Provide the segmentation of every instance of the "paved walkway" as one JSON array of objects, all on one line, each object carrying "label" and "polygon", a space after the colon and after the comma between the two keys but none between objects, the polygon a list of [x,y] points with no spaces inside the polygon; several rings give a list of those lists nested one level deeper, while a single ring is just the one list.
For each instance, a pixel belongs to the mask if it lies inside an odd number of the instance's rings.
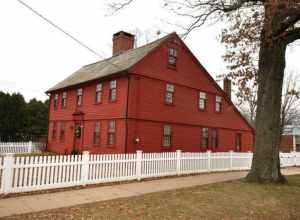
[{"label": "paved walkway", "polygon": [[[174,178],[170,178],[148,181],[138,182],[116,185],[82,189],[76,190],[58,192],[46,194],[40,194],[23,196],[11,198],[0,199],[0,217],[2,217],[26,213],[73,206],[82,204],[108,200],[141,195],[149,193],[176,189],[181,188],[220,182],[239,179],[244,177],[247,172],[228,172],[224,173],[219,173],[203,174],[194,176],[190,176]],[[285,169],[282,172],[286,175],[300,174],[300,168],[291,168]]]}]

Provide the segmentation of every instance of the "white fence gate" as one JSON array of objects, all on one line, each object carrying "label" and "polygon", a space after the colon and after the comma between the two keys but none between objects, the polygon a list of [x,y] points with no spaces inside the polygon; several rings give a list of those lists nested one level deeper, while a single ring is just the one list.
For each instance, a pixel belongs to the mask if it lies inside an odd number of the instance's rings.
[{"label": "white fence gate", "polygon": [[46,148],[46,143],[36,142],[28,141],[30,142],[0,142],[0,154],[12,153],[16,154],[23,153],[43,152]]},{"label": "white fence gate", "polygon": [[[179,151],[175,152],[161,153],[143,153],[138,150],[136,154],[118,154],[90,155],[87,151],[82,155],[72,155],[38,156],[16,157],[9,155],[0,158],[0,193],[14,193],[48,189],[100,183],[133,180],[140,180],[145,178],[196,173],[216,171],[245,170],[250,168],[252,160],[252,153],[238,153],[234,152],[214,153],[209,152],[203,153],[188,153]],[[300,153],[280,153],[281,167],[296,166],[300,166]]]}]

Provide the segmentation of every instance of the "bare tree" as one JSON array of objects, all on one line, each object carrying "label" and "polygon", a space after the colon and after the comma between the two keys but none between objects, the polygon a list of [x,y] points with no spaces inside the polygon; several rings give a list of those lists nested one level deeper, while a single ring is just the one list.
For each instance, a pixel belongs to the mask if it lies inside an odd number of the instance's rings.
[{"label": "bare tree", "polygon": [[[290,72],[289,72],[284,79],[282,96],[281,113],[281,121],[280,128],[282,133],[285,126],[297,123],[297,120],[299,120],[300,114],[300,89],[298,83],[299,76]],[[236,104],[242,113],[254,127],[255,123],[256,116],[257,100],[257,86],[255,86],[249,90],[251,91],[243,92],[238,89],[236,93],[240,95]]]},{"label": "bare tree", "polygon": [[281,112],[281,133],[282,133],[285,126],[288,125],[294,124],[300,116],[299,112],[300,110],[299,106],[300,104],[300,90],[297,84],[299,77],[299,76],[291,74],[289,74],[286,78],[283,88]]},{"label": "bare tree", "polygon": [[247,119],[252,126],[255,127],[256,112],[257,106],[257,87],[253,87],[252,89],[242,91],[238,90],[237,94],[238,93],[240,97],[238,97],[238,101],[236,104],[238,108],[239,108],[241,112]]},{"label": "bare tree", "polygon": [[[262,29],[263,20],[262,11],[253,10],[249,10],[243,14],[237,13],[230,14],[230,19],[231,21],[229,25],[222,29],[221,38],[221,42],[225,45],[226,49],[225,55],[223,56],[223,60],[228,63],[227,67],[229,71],[227,74],[223,74],[221,77],[226,77],[232,80],[233,84],[237,88],[235,94],[237,99],[236,104],[252,125],[254,125],[255,121],[257,104],[257,91],[258,69],[259,43],[260,31],[256,31]],[[281,115],[281,131],[286,124],[289,124],[296,120],[297,112],[297,104],[299,100],[298,95],[299,92],[296,83],[299,77],[291,72],[289,72],[284,81],[284,87],[282,96]]]},{"label": "bare tree", "polygon": [[[254,156],[251,169],[246,178],[248,181],[263,182],[284,182],[285,180],[280,171],[279,150],[281,101],[282,89],[285,66],[285,55],[287,46],[300,38],[300,29],[297,25],[300,19],[300,4],[299,0],[184,0],[178,1],[165,0],[167,6],[178,15],[184,16],[190,18],[190,23],[186,28],[186,34],[201,26],[211,19],[220,20],[233,13],[246,13],[250,10],[261,10],[262,14],[262,26],[259,32],[259,38],[258,83],[258,96],[256,116],[256,136]],[[117,10],[129,4],[133,0],[127,0],[121,5],[114,5]]]},{"label": "bare tree", "polygon": [[137,47],[139,45],[150,43],[152,41],[157,39],[161,33],[161,31],[159,30],[150,29],[152,30],[143,30],[139,28],[135,28],[129,31],[129,32],[135,35],[136,40],[135,41],[135,45],[133,46]]}]

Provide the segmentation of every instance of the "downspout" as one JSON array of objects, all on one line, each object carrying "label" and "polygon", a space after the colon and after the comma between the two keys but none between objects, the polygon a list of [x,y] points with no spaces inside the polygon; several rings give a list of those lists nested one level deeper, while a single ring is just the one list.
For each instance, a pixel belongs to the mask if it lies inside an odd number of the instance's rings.
[{"label": "downspout", "polygon": [[47,93],[45,94],[49,97],[48,108],[48,122],[47,135],[47,139],[45,151],[48,151],[48,144],[49,136],[50,128],[49,130],[50,124],[50,111],[51,101],[51,97],[49,93]]},{"label": "downspout", "polygon": [[128,149],[126,148],[128,148],[127,144],[128,140],[128,104],[129,96],[130,80],[130,76],[128,73],[127,89],[126,105],[125,116],[125,153],[127,153]]},{"label": "downspout", "polygon": [[296,132],[294,128],[292,132],[293,142],[293,150],[295,153],[297,149],[296,148]]}]

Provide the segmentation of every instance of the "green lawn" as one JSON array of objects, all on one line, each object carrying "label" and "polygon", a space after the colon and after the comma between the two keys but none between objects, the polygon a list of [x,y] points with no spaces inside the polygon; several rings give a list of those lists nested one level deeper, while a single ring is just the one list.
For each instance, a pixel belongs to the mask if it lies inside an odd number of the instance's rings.
[{"label": "green lawn", "polygon": [[288,177],[289,183],[286,185],[268,185],[250,184],[240,181],[214,184],[183,189],[172,191],[148,194],[148,195],[82,205],[68,208],[64,208],[10,217],[5,219],[83,219],[119,219],[123,220],[130,219],[210,219],[262,219],[266,220],[273,219],[300,219],[300,175]]}]

